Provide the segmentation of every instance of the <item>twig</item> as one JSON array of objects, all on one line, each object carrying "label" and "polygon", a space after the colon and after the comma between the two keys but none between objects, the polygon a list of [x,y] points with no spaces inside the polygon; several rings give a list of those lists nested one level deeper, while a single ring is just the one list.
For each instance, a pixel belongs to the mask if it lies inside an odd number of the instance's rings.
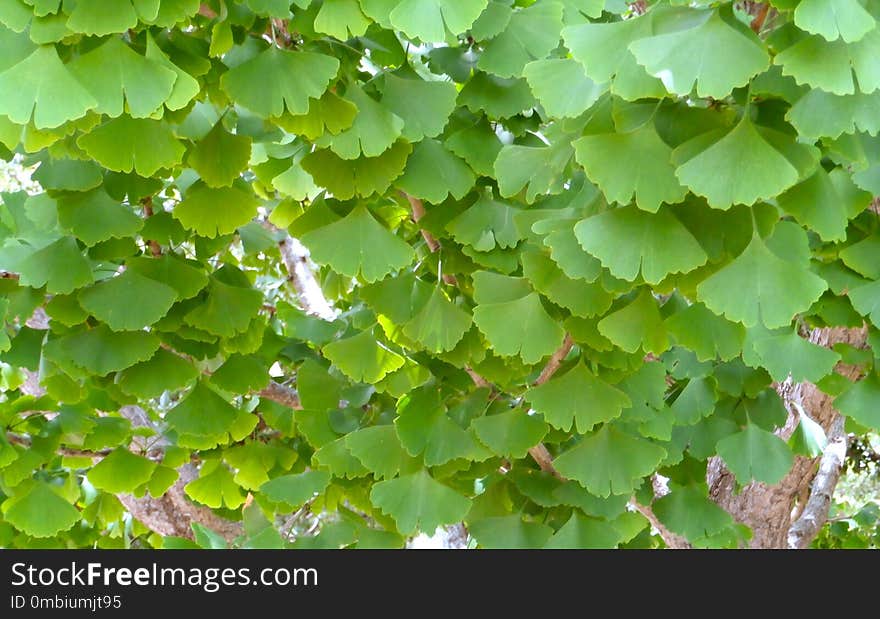
[{"label": "twig", "polygon": [[259,396],[283,405],[295,410],[300,410],[303,408],[298,393],[293,389],[276,382],[272,381],[267,387],[258,392]]},{"label": "twig", "polygon": [[[412,196],[405,192],[401,192],[408,201],[411,207],[413,221],[417,223],[425,216],[426,212],[423,204],[421,200]],[[428,231],[420,227],[420,232],[428,247],[432,253],[438,252],[441,248],[440,242]],[[450,274],[443,274],[442,278],[445,284],[456,286],[458,283],[456,277]]]},{"label": "twig", "polygon": [[752,21],[750,25],[751,29],[758,35],[763,27],[769,11],[770,7],[769,2],[762,5],[759,11]]},{"label": "twig", "polygon": [[[61,446],[55,451],[60,455],[70,457],[82,457],[94,459],[101,459],[110,454],[112,450],[107,449],[95,451],[89,450],[84,450]],[[27,449],[32,448],[32,440],[29,436],[6,432],[6,438],[9,443],[18,445]]]},{"label": "twig", "polygon": [[647,519],[663,540],[667,547],[671,549],[688,549],[692,548],[691,544],[683,537],[671,531],[659,520],[650,507],[640,504],[633,496],[628,503]]},{"label": "twig", "polygon": [[573,346],[574,342],[570,334],[566,333],[562,344],[553,354],[541,372],[539,376],[533,383],[534,386],[539,386],[547,382],[555,373],[559,368]]},{"label": "twig", "polygon": [[819,464],[819,469],[813,481],[809,497],[800,516],[790,527],[787,536],[787,544],[790,549],[802,549],[807,547],[827,520],[833,496],[847,452],[847,439],[844,429],[844,418],[839,415],[833,420],[830,430],[828,440]]},{"label": "twig", "polygon": [[[144,210],[144,216],[147,218],[152,217],[154,213],[152,203],[152,196],[148,196],[140,200]],[[152,256],[157,257],[162,254],[161,248],[157,241],[151,239],[146,241],[152,255]]]},{"label": "twig", "polygon": [[469,375],[474,383],[478,388],[492,388],[492,384],[483,377],[469,366],[465,366],[465,370]]}]

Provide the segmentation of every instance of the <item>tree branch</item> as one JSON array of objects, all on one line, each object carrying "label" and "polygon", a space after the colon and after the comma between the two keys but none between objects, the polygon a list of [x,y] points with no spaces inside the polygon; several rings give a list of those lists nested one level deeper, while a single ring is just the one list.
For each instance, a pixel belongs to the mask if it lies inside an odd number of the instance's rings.
[{"label": "tree branch", "polygon": [[763,27],[770,8],[769,2],[762,4],[760,8],[750,24],[751,29],[758,35]]},{"label": "tree branch", "polygon": [[832,501],[834,491],[840,476],[847,452],[847,443],[843,416],[838,415],[833,422],[825,449],[821,458],[818,470],[813,482],[809,497],[800,516],[790,527],[787,540],[789,549],[805,549],[815,537],[827,520]]},{"label": "tree branch", "polygon": [[[83,450],[64,446],[60,446],[56,451],[59,455],[70,457],[81,457],[90,458],[94,460],[102,459],[111,453],[112,449],[107,449],[95,451],[89,450]],[[29,449],[32,447],[32,438],[25,435],[8,432],[6,434],[6,440],[10,443]]]},{"label": "tree branch", "polygon": [[[418,223],[426,213],[424,206],[421,200],[412,196],[405,192],[401,192],[410,204],[412,213],[412,218],[415,223]],[[428,231],[420,227],[420,232],[428,247],[431,252],[435,253],[441,249],[440,242]],[[448,274],[443,274],[442,278],[444,282],[449,285],[457,286],[458,282],[454,275]]]},{"label": "tree branch", "polygon": [[[144,217],[147,218],[152,217],[154,213],[152,202],[152,196],[148,196],[140,200],[144,210]],[[162,253],[161,248],[157,241],[150,239],[146,241],[151,253],[153,257],[159,257]]]},{"label": "tree branch", "polygon": [[295,410],[302,410],[302,405],[300,399],[296,390],[276,382],[272,381],[267,387],[258,392],[259,397],[270,400]]},{"label": "tree branch", "polygon": [[566,333],[562,345],[553,354],[541,372],[539,376],[533,383],[534,386],[539,386],[545,383],[556,373],[573,346],[574,342],[570,334]]},{"label": "tree branch", "polygon": [[650,522],[651,526],[656,530],[669,549],[688,549],[692,548],[691,544],[683,537],[670,531],[657,517],[649,506],[641,505],[633,496],[628,502]]},{"label": "tree branch", "polygon": [[297,240],[289,235],[285,235],[278,244],[282,259],[288,274],[288,281],[292,283],[299,301],[305,311],[324,320],[331,321],[336,318],[336,312],[326,298],[315,276],[309,257],[308,249]]}]

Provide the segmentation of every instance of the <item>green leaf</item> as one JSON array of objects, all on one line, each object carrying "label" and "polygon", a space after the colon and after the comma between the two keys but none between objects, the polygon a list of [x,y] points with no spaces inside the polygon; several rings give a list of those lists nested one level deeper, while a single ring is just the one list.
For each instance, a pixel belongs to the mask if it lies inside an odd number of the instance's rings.
[{"label": "green leaf", "polygon": [[695,485],[673,488],[671,492],[655,502],[652,506],[655,514],[667,528],[673,532],[683,536],[693,542],[705,537],[716,534],[732,526],[734,522],[730,514],[708,498],[705,486]]},{"label": "green leaf", "polygon": [[174,289],[179,299],[188,299],[199,293],[208,283],[208,276],[194,261],[187,261],[167,253],[157,258],[138,257],[126,262],[126,268],[147,277],[160,282]]},{"label": "green leaf", "polygon": [[514,220],[514,216],[518,210],[502,202],[497,201],[488,195],[484,194],[471,206],[453,219],[445,227],[459,243],[470,246],[477,251],[487,252],[497,248],[511,248],[516,246],[520,239]]},{"label": "green leaf", "polygon": [[[504,357],[518,355],[526,363],[536,363],[546,356],[551,354],[561,345],[564,335],[563,329],[548,315],[536,293],[531,293],[517,299],[504,302],[480,304],[474,309],[473,318],[476,325],[487,338],[493,350]],[[514,331],[508,327],[512,324],[517,324],[518,328]]]},{"label": "green leaf", "polygon": [[802,0],[797,6],[794,12],[794,22],[801,29],[814,34],[818,34],[830,42],[840,38],[847,43],[852,43],[858,41],[875,27],[876,23],[874,19],[857,0]]},{"label": "green leaf", "polygon": [[386,74],[384,78],[382,105],[404,122],[401,135],[408,141],[417,142],[425,137],[436,137],[441,134],[456,106],[458,92],[453,83],[441,81],[428,81],[420,79],[405,79],[393,74]]},{"label": "green leaf", "polygon": [[513,12],[505,30],[485,44],[477,65],[478,69],[503,77],[519,77],[528,62],[545,58],[558,45],[562,26],[563,6],[555,1],[535,4]]},{"label": "green leaf", "polygon": [[667,454],[665,449],[644,439],[635,437],[609,426],[605,425],[597,432],[584,438],[571,449],[554,459],[554,467],[565,477],[576,481],[590,492],[600,497],[632,493],[642,478],[652,473]]},{"label": "green leaf", "polygon": [[[416,257],[411,247],[375,220],[365,206],[359,204],[348,216],[343,219],[312,231],[302,236],[301,240],[310,250],[312,259],[321,264],[327,264],[336,272],[351,277],[361,276],[366,282],[374,282],[382,279],[391,272],[408,266]],[[339,239],[346,239],[346,243],[339,243]]]},{"label": "green leaf", "polygon": [[842,414],[851,418],[861,425],[875,429],[880,428],[880,384],[880,379],[876,374],[872,373],[851,386],[845,391],[834,399],[834,406]]},{"label": "green leaf", "polygon": [[151,176],[163,168],[171,168],[180,163],[185,150],[183,146],[175,137],[170,127],[161,121],[121,116],[104,123],[79,137],[77,143],[88,155],[105,167],[118,172],[135,172],[144,177]]},{"label": "green leaf", "polygon": [[245,331],[262,306],[264,296],[258,291],[253,289],[230,285],[212,277],[207,289],[207,299],[201,304],[196,306],[184,316],[184,321],[188,324],[213,334],[225,337],[230,337]]},{"label": "green leaf", "polygon": [[324,471],[315,470],[297,474],[286,475],[274,478],[260,486],[259,491],[272,501],[285,503],[295,508],[300,506],[309,501],[319,494],[325,491],[330,482],[330,474]]},{"label": "green leaf", "polygon": [[90,35],[99,36],[124,32],[136,26],[139,20],[150,21],[156,18],[159,12],[160,0],[78,0],[70,14],[67,25],[72,31]]},{"label": "green leaf", "polygon": [[345,445],[352,454],[371,472],[378,478],[391,479],[407,466],[412,459],[401,444],[396,428],[392,425],[384,425],[364,428],[345,435]]},{"label": "green leaf", "polygon": [[380,155],[392,146],[403,131],[404,121],[383,105],[365,93],[360,87],[352,86],[346,91],[346,99],[357,107],[358,112],[351,126],[335,135],[327,134],[315,142],[320,147],[327,147],[344,160],[356,159],[361,156],[368,157],[375,157]]},{"label": "green leaf", "polygon": [[[32,176],[45,189],[64,190],[74,192],[83,192],[100,186],[104,180],[100,166],[90,161],[49,158],[41,162],[39,167]],[[18,135],[14,138],[17,144]]]},{"label": "green leaf", "polygon": [[574,152],[568,140],[560,140],[548,147],[534,147],[518,145],[506,145],[501,149],[494,165],[500,196],[511,197],[526,189],[526,201],[531,204],[540,194],[557,194],[563,190],[563,173]]},{"label": "green leaf", "polygon": [[234,393],[247,393],[261,390],[268,385],[270,379],[268,368],[260,358],[254,355],[244,355],[237,354],[229,356],[226,360],[211,376],[211,382],[219,388]]},{"label": "green leaf", "polygon": [[682,29],[637,40],[628,45],[637,62],[646,68],[648,73],[660,79],[669,92],[680,95],[689,95],[695,86],[698,97],[726,98],[734,88],[746,85],[751,78],[767,69],[769,65],[769,56],[761,41],[750,29],[735,18],[729,5],[720,10],[694,10],[681,14],[680,21],[688,26]]},{"label": "green leaf", "polygon": [[848,292],[848,296],[853,308],[861,314],[868,317],[871,322],[876,326],[880,323],[880,281],[872,281],[872,282],[856,287]]},{"label": "green leaf", "polygon": [[198,371],[192,364],[174,353],[160,348],[150,359],[127,368],[118,374],[118,386],[126,393],[145,399],[157,397],[167,390],[172,391],[184,388],[192,384],[199,375]]},{"label": "green leaf", "polygon": [[[695,193],[705,197],[713,208],[727,209],[734,204],[752,205],[757,201],[771,198],[795,184],[799,179],[799,172],[795,164],[769,140],[769,130],[758,130],[747,117],[743,116],[742,120],[728,133],[716,141],[708,141],[714,134],[699,136],[677,148],[672,157],[680,164],[675,173],[678,179]],[[705,147],[698,154],[694,151],[701,146]]]},{"label": "green leaf", "polygon": [[756,233],[747,247],[738,257],[697,286],[697,298],[716,314],[723,315],[730,320],[752,327],[760,322],[769,329],[781,327],[789,324],[794,315],[807,310],[822,294],[828,287],[825,281],[808,270],[792,262],[780,258],[769,249]]},{"label": "green leaf", "polygon": [[777,54],[773,64],[781,65],[783,74],[793,76],[798,84],[805,84],[838,95],[847,95],[856,93],[854,75],[857,79],[860,92],[868,94],[880,88],[880,74],[877,70],[875,60],[880,49],[880,32],[875,28],[857,42],[849,43],[839,39],[830,43],[820,36],[814,35],[806,37]]},{"label": "green leaf", "polygon": [[604,314],[612,304],[613,295],[605,290],[599,283],[588,283],[580,279],[571,279],[548,257],[541,253],[531,251],[522,253],[523,274],[535,288],[553,302],[568,309],[575,316],[588,317]]},{"label": "green leaf", "polygon": [[597,83],[588,77],[582,65],[573,59],[550,58],[531,62],[525,66],[522,72],[535,96],[551,118],[576,118],[591,107],[608,88],[608,83]]},{"label": "green leaf", "polygon": [[205,439],[215,445],[224,442],[236,419],[238,412],[228,401],[200,381],[180,402],[165,415],[165,420],[171,428],[181,434]]},{"label": "green leaf", "polygon": [[339,62],[336,58],[311,52],[285,50],[272,46],[222,75],[220,85],[232,100],[262,117],[279,116],[286,110],[293,115],[308,113],[309,108],[309,98],[315,99],[320,98],[339,69]]},{"label": "green leaf", "polygon": [[32,54],[20,62],[0,73],[0,92],[5,93],[0,99],[0,115],[5,115],[14,123],[23,125],[32,120],[36,129],[49,129],[83,117],[89,111],[99,104],[62,62],[54,46],[43,46],[37,48]]},{"label": "green leaf", "polygon": [[815,458],[822,455],[828,443],[827,437],[822,426],[808,416],[805,412],[800,404],[794,403],[795,407],[798,412],[799,417],[798,424],[789,440],[789,444],[795,454],[804,455],[810,458]]},{"label": "green leaf", "polygon": [[387,190],[393,181],[402,174],[412,146],[405,142],[399,141],[390,148],[377,157],[352,160],[344,160],[328,149],[313,151],[302,160],[302,168],[313,177],[315,183],[333,193],[338,199],[349,199],[357,195],[364,197]]},{"label": "green leaf", "polygon": [[482,549],[537,549],[543,547],[553,534],[553,529],[546,524],[535,522],[524,521],[518,513],[506,516],[491,517],[474,521],[468,523],[468,530]]},{"label": "green leaf", "polygon": [[790,374],[794,382],[810,381],[815,384],[832,372],[835,366],[841,359],[840,355],[824,347],[814,344],[799,336],[796,331],[788,330],[784,334],[758,338],[753,344],[754,350],[761,363],[775,381],[783,382]]},{"label": "green leaf", "polygon": [[861,191],[853,184],[849,175],[838,169],[829,174],[820,166],[811,177],[789,189],[778,197],[779,206],[785,211],[793,215],[798,222],[814,230],[825,241],[844,241],[849,217],[865,208],[870,200],[870,194]]},{"label": "green leaf", "polygon": [[228,234],[247,223],[257,215],[258,200],[245,181],[238,181],[228,187],[211,187],[204,183],[198,183],[189,188],[182,201],[175,206],[172,215],[185,227],[194,231],[199,235],[213,238],[219,235]]},{"label": "green leaf", "polygon": [[851,134],[859,130],[873,135],[880,131],[880,121],[877,116],[877,110],[880,105],[880,90],[869,94],[863,94],[860,90],[850,95],[837,95],[817,89],[812,89],[798,99],[786,115],[787,119],[798,132],[805,136],[837,138],[843,133]]},{"label": "green leaf", "polygon": [[405,359],[379,342],[366,330],[354,336],[335,341],[326,345],[323,350],[324,355],[332,362],[347,376],[358,382],[373,383],[382,379],[385,375],[402,367]]},{"label": "green leaf", "polygon": [[[576,238],[585,251],[599,259],[614,276],[629,281],[635,280],[640,273],[645,282],[656,284],[672,273],[688,272],[704,264],[708,257],[690,232],[666,208],[652,214],[633,207],[612,209],[581,221],[574,228]],[[620,239],[627,239],[623,245]]]},{"label": "green leaf", "polygon": [[753,480],[773,485],[777,483],[788,473],[793,461],[793,455],[786,443],[776,435],[750,423],[745,429],[720,440],[717,445],[716,450],[741,485]]},{"label": "green leaf", "polygon": [[685,309],[669,316],[664,322],[667,331],[679,345],[683,346],[694,352],[699,361],[709,361],[719,359],[727,361],[737,356],[741,353],[746,332],[743,326],[735,322],[731,322],[713,313],[703,303],[694,303]]},{"label": "green leaf", "polygon": [[[651,212],[657,212],[662,203],[673,204],[683,201],[688,191],[681,185],[675,175],[675,169],[671,161],[672,149],[662,141],[653,127],[644,127],[628,133],[614,133],[585,136],[574,142],[576,160],[584,167],[589,178],[600,187],[608,200],[624,205],[629,204],[634,199],[639,208]],[[631,162],[627,167],[619,165],[620,160]]]},{"label": "green leaf", "polygon": [[427,471],[423,470],[416,473],[377,483],[373,486],[370,495],[371,502],[379,509],[393,518],[399,531],[407,536],[420,531],[432,534],[438,526],[462,521],[470,508],[471,501],[431,477]]},{"label": "green leaf", "polygon": [[458,103],[477,113],[483,110],[489,118],[510,118],[535,105],[527,82],[523,79],[507,79],[481,72],[475,74],[462,89],[459,94]]},{"label": "green leaf", "polygon": [[225,187],[231,185],[247,167],[251,153],[251,138],[247,136],[232,134],[226,131],[219,121],[207,135],[200,140],[189,153],[187,160],[187,164],[194,169],[209,187]]},{"label": "green leaf", "polygon": [[471,425],[480,441],[490,448],[495,454],[512,459],[520,459],[525,457],[530,449],[539,443],[544,437],[548,430],[547,425],[537,415],[530,415],[525,409],[518,408],[502,413],[481,417],[474,420]]},{"label": "green leaf", "polygon": [[407,337],[421,344],[430,351],[436,354],[453,349],[471,327],[472,321],[470,314],[450,301],[442,291],[437,286],[429,299],[404,327],[403,332]]},{"label": "green leaf", "polygon": [[69,67],[75,77],[91,94],[98,103],[94,111],[114,118],[120,116],[125,110],[132,118],[145,118],[151,116],[171,95],[177,76],[175,72],[155,61],[144,57],[134,51],[119,38],[111,37],[105,43],[76,59]]},{"label": "green leaf", "polygon": [[224,507],[231,509],[237,509],[245,502],[246,498],[241,489],[235,481],[233,475],[227,467],[219,460],[207,460],[202,466],[198,478],[188,483],[184,488],[187,495],[196,501],[214,509]]},{"label": "green leaf", "polygon": [[20,275],[20,284],[36,288],[46,286],[47,292],[57,294],[67,294],[93,281],[93,274],[90,264],[83,256],[73,237],[62,237],[56,241],[32,253],[19,263],[16,268]]},{"label": "green leaf", "polygon": [[144,222],[131,209],[114,200],[101,187],[87,192],[69,193],[59,196],[57,203],[59,224],[90,247],[113,238],[119,239],[132,236],[142,229]]},{"label": "green leaf", "polygon": [[324,0],[315,18],[314,25],[316,32],[327,34],[343,41],[364,35],[371,23],[362,12],[358,0]]},{"label": "green leaf", "polygon": [[691,379],[671,406],[676,425],[692,425],[715,412],[716,400],[716,394],[713,380],[708,377]]},{"label": "green leaf", "polygon": [[570,432],[574,422],[579,434],[585,434],[591,431],[596,425],[610,421],[619,416],[624,408],[629,408],[632,404],[630,398],[623,392],[599,378],[587,369],[583,362],[579,362],[575,367],[561,376],[556,376],[544,384],[529,390],[524,397],[532,406],[534,410],[542,414],[550,425],[565,432]]},{"label": "green leaf", "polygon": [[361,5],[365,14],[387,27],[391,26],[404,32],[407,36],[429,42],[437,42],[444,41],[446,37],[446,30],[454,34],[462,33],[468,29],[487,6],[489,0],[475,0],[465,3],[454,0],[362,0]]},{"label": "green leaf", "polygon": [[880,266],[878,266],[877,259],[880,254],[880,239],[873,235],[846,247],[840,251],[839,256],[842,261],[846,266],[864,276],[874,279],[880,277]]},{"label": "green leaf", "polygon": [[159,338],[154,334],[142,331],[116,332],[112,331],[105,325],[100,325],[94,328],[63,336],[47,343],[44,352],[52,358],[65,360],[96,375],[101,376],[127,368],[139,362],[149,359],[159,347]]},{"label": "green leaf", "polygon": [[144,457],[134,454],[127,449],[121,447],[116,449],[103,459],[89,471],[87,476],[90,483],[97,488],[112,494],[128,493],[150,480],[156,468],[156,463]]},{"label": "green leaf", "polygon": [[469,166],[461,159],[454,155],[437,140],[426,139],[416,145],[408,160],[404,174],[396,181],[396,185],[413,197],[424,199],[431,203],[441,203],[450,195],[457,199],[463,198],[474,185],[475,177]]},{"label": "green leaf", "polygon": [[116,331],[136,330],[153,324],[165,315],[177,299],[176,292],[170,287],[155,280],[143,276],[134,271],[126,270],[122,274],[82,290],[77,294],[81,307]]},{"label": "green leaf", "polygon": [[550,549],[608,549],[615,548],[623,541],[621,532],[611,523],[603,520],[584,516],[574,511],[567,522],[558,530],[544,547]]},{"label": "green leaf", "polygon": [[28,535],[39,538],[45,538],[54,536],[73,527],[81,518],[81,513],[50,486],[44,482],[35,482],[21,494],[15,494],[6,500],[2,505],[4,520],[19,530]]},{"label": "green leaf", "polygon": [[647,353],[660,354],[668,349],[668,339],[666,330],[656,302],[651,292],[647,289],[643,289],[641,293],[628,305],[609,314],[598,323],[597,327],[600,333],[626,352],[633,353],[640,349]]}]

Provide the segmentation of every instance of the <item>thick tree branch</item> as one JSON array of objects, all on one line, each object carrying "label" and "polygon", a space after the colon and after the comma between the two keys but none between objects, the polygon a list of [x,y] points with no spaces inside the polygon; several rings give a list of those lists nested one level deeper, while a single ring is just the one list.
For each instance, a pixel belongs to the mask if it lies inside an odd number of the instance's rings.
[{"label": "thick tree branch", "polygon": [[691,545],[685,538],[671,531],[659,520],[650,507],[638,503],[634,497],[628,502],[650,522],[651,526],[656,530],[669,549],[690,549]]},{"label": "thick tree branch", "polygon": [[259,397],[270,400],[295,410],[302,410],[302,405],[299,396],[296,390],[276,382],[272,381],[267,387],[258,392]]},{"label": "thick tree branch", "polygon": [[288,280],[294,287],[298,300],[305,311],[324,320],[331,321],[336,318],[336,312],[327,300],[316,279],[307,248],[291,236],[286,235],[278,244],[283,262],[288,273]]},{"label": "thick tree branch", "polygon": [[827,443],[822,455],[817,473],[812,485],[809,497],[799,518],[793,523],[788,532],[788,547],[792,549],[805,549],[815,537],[827,520],[832,501],[834,491],[840,476],[847,452],[847,441],[844,429],[844,418],[838,415],[832,424]]}]

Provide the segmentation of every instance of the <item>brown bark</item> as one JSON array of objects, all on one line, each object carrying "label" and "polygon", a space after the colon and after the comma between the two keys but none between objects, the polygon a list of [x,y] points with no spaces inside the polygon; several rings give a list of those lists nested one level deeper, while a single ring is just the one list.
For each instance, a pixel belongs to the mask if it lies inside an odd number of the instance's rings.
[{"label": "brown bark", "polygon": [[[735,520],[750,527],[753,533],[750,543],[751,548],[788,548],[788,536],[792,523],[792,509],[797,498],[808,493],[816,473],[818,458],[796,456],[793,465],[782,481],[773,485],[757,482],[749,483],[737,493],[734,476],[717,456],[710,459],[707,470],[707,479],[710,497],[733,516]],[[833,399],[809,382],[795,384],[787,381],[776,386],[789,411],[789,416],[784,426],[775,432],[782,438],[788,439],[796,427],[798,415],[793,403],[799,403],[810,417],[822,426],[828,436],[839,414],[833,406]],[[808,339],[813,343],[828,347],[841,342],[862,348],[865,344],[867,335],[866,327],[854,329],[836,327],[811,330]],[[835,370],[852,380],[859,378],[859,368],[840,364]],[[801,542],[805,547],[811,539],[804,538]]]}]

